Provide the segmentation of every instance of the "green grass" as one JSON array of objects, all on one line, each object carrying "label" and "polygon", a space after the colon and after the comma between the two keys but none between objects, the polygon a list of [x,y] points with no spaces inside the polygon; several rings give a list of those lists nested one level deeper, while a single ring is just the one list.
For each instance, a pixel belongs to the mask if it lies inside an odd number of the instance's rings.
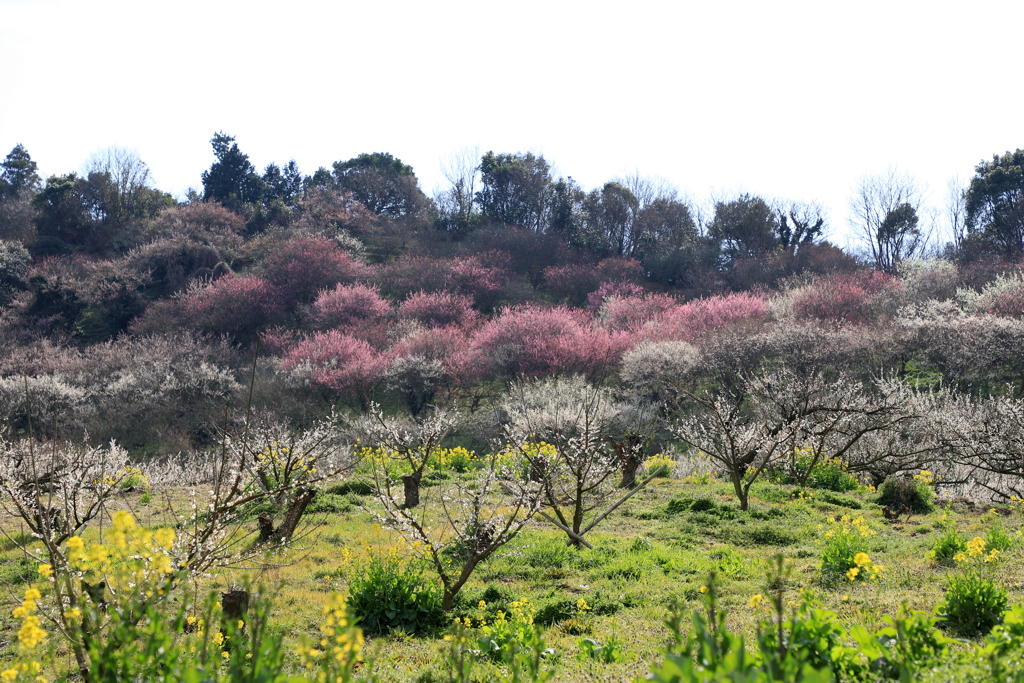
[{"label": "green grass", "polygon": [[[711,570],[716,573],[728,623],[734,631],[749,632],[758,614],[747,605],[752,595],[765,592],[765,578],[772,556],[782,551],[793,566],[793,591],[812,591],[826,608],[835,610],[846,623],[880,628],[884,614],[896,614],[902,604],[931,612],[940,602],[953,569],[925,559],[943,529],[942,514],[968,538],[986,535],[991,524],[976,512],[916,514],[910,524],[888,524],[868,496],[853,492],[792,499],[793,487],[762,483],[753,488],[749,512],[740,511],[727,483],[714,481],[705,485],[667,479],[655,481],[586,536],[594,548],[577,550],[567,547],[564,534],[536,517],[523,534],[478,567],[457,601],[453,614],[479,623],[509,610],[512,602],[526,597],[537,609],[536,622],[545,626],[548,644],[560,653],[557,680],[627,680],[644,675],[659,658],[667,636],[664,620],[672,600],[699,609],[702,589]],[[325,598],[331,591],[347,592],[350,581],[366,568],[370,556],[391,553],[423,569],[424,576],[433,578],[429,566],[392,530],[380,526],[372,511],[381,511],[363,483],[345,482],[326,488],[309,517],[319,525],[287,551],[274,554],[248,573],[273,595],[273,622],[291,642],[317,633]],[[862,516],[877,533],[868,543],[871,559],[886,566],[881,582],[855,582],[821,576],[819,535],[827,517]],[[391,634],[370,639],[369,651],[387,680],[416,682],[441,665],[442,633],[419,636]],[[993,576],[1007,588],[1010,605],[1024,601],[1024,571],[1019,560],[1020,543],[1006,548]],[[0,578],[16,596],[34,576],[32,563],[22,561],[11,543],[0,547]],[[612,636],[623,644],[624,661],[608,664],[577,658],[581,637],[601,641]],[[152,505],[134,509],[143,525],[166,521],[166,496],[179,505],[188,500],[181,493],[154,491]],[[240,580],[242,569],[214,575],[204,586],[220,590]],[[999,518],[1005,532],[1015,539],[1023,521],[1016,514]],[[0,622],[0,641],[11,642],[16,624],[5,615]],[[580,599],[590,608],[581,611]]]}]

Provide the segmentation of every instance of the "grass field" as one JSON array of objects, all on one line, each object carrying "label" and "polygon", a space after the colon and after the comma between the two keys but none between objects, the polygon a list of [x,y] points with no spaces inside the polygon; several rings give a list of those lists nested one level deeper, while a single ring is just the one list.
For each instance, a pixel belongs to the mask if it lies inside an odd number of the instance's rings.
[{"label": "grass field", "polygon": [[[754,485],[750,510],[739,511],[729,484],[706,476],[700,481],[658,478],[586,536],[594,547],[577,550],[566,545],[564,533],[536,517],[522,534],[478,567],[459,597],[451,616],[469,620],[471,636],[524,599],[555,655],[556,680],[629,680],[647,673],[661,658],[669,635],[664,622],[673,603],[688,611],[703,609],[701,597],[712,571],[728,628],[752,636],[756,619],[768,616],[767,605],[751,598],[767,593],[766,578],[779,552],[793,568],[787,591],[788,600],[811,599],[836,612],[845,625],[862,624],[870,630],[882,627],[884,615],[895,615],[903,605],[930,612],[941,602],[948,579],[961,569],[927,557],[938,539],[953,526],[965,538],[987,538],[994,526],[1006,531],[1011,545],[984,569],[1007,589],[1010,605],[1024,601],[1020,555],[1020,515],[1003,505],[994,512],[962,502],[939,501],[933,512],[886,521],[872,491],[841,493],[815,489],[794,497],[794,487],[766,483]],[[344,492],[348,487],[327,485],[307,515],[314,525],[287,550],[266,554],[254,562],[218,571],[191,586],[201,593],[251,583],[272,600],[271,625],[289,643],[317,636],[328,594],[347,593],[352,580],[363,575],[374,556],[434,580],[429,566],[399,534],[379,524],[380,507],[373,496]],[[385,681],[447,681],[441,674],[449,625],[413,632],[400,631],[369,638],[366,649],[376,671]],[[879,579],[863,581],[821,572],[824,534],[845,515],[875,532],[864,537],[865,551],[884,568]],[[144,506],[137,491],[111,501],[111,509],[130,509],[142,525],[158,526],[168,523],[170,507],[181,507],[187,498],[181,490],[154,490]],[[29,583],[38,580],[36,569],[9,540],[1,544],[0,573],[12,609]],[[7,608],[0,617],[5,659],[15,651],[17,623]],[[586,655],[589,646],[613,642],[621,660],[607,664]],[[5,529],[17,538],[19,528],[5,519]],[[99,524],[85,536],[99,541]],[[477,672],[483,681],[489,679],[487,664]],[[425,487],[424,505],[430,505],[430,487]]]}]

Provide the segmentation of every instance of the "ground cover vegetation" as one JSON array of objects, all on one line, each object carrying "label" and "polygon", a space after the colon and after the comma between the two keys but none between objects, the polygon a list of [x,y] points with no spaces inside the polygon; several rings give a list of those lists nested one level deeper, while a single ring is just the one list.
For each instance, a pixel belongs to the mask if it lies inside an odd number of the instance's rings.
[{"label": "ground cover vegetation", "polygon": [[180,203],[154,187],[144,162],[123,149],[90,158],[84,173],[42,179],[21,145],[0,163],[0,554],[8,607],[0,615],[2,680],[411,680],[852,680],[1020,680],[1024,675],[1024,612],[1020,577],[1024,343],[1020,151],[986,160],[951,204],[952,240],[930,250],[919,190],[897,172],[864,179],[851,200],[866,251],[851,256],[823,241],[828,221],[819,208],[745,194],[698,208],[662,183],[628,176],[587,192],[535,154],[487,154],[446,169],[450,186],[429,199],[411,168],[387,153],[364,154],[303,177],[294,162],[257,171],[232,137],[218,132],[202,187]]}]

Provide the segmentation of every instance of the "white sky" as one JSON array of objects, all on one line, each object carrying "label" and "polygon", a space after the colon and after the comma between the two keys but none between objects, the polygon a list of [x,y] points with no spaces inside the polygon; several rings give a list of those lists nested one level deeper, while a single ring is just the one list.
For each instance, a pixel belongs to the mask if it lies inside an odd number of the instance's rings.
[{"label": "white sky", "polygon": [[538,152],[588,189],[628,173],[663,177],[696,200],[740,191],[825,204],[836,241],[845,243],[847,201],[859,177],[897,166],[930,187],[934,208],[942,209],[949,177],[970,178],[978,161],[1023,146],[1020,36],[1024,2],[849,1],[560,1],[281,1],[0,0],[0,157],[22,142],[45,175],[78,171],[91,153],[113,145],[137,149],[161,188],[180,196],[214,160],[209,141],[216,130],[232,134],[258,169],[294,158],[306,174],[363,152],[388,151],[413,166],[428,195],[441,183],[440,161],[459,149]]}]

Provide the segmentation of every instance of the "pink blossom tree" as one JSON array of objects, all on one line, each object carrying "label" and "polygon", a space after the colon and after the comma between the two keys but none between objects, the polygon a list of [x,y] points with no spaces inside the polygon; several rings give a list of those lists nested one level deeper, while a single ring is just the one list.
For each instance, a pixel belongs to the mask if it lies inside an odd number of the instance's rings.
[{"label": "pink blossom tree", "polygon": [[277,287],[287,302],[307,302],[313,300],[321,290],[331,288],[338,284],[350,284],[367,279],[371,272],[366,265],[352,259],[335,241],[323,236],[297,236],[278,246],[265,261],[266,279]]},{"label": "pink blossom tree", "polygon": [[417,322],[430,328],[445,327],[451,325],[462,327],[470,327],[480,318],[480,314],[472,308],[473,301],[470,296],[447,292],[426,292],[420,291],[412,294],[399,304],[398,311],[399,319]]},{"label": "pink blossom tree", "polygon": [[381,380],[389,362],[387,355],[376,352],[367,342],[336,330],[317,333],[299,342],[286,353],[281,365],[287,369],[308,368],[310,382],[328,388],[340,396],[355,398],[362,409],[367,409],[374,388]]},{"label": "pink blossom tree", "polygon": [[657,293],[617,295],[606,297],[598,311],[598,316],[603,326],[610,330],[638,332],[648,323],[659,320],[678,306],[677,301],[669,295]]},{"label": "pink blossom tree", "polygon": [[793,313],[799,319],[812,319],[861,324],[869,322],[882,313],[902,289],[901,283],[892,276],[878,271],[843,273],[821,278],[797,296],[793,302]]},{"label": "pink blossom tree", "polygon": [[767,318],[768,310],[766,295],[759,293],[743,292],[694,300],[667,310],[646,325],[642,336],[652,340],[672,340],[691,341],[714,329],[746,320],[763,320]]},{"label": "pink blossom tree", "polygon": [[472,337],[472,346],[479,354],[482,369],[491,374],[506,378],[582,374],[592,378],[605,376],[619,360],[631,341],[627,335],[611,333],[593,325],[586,313],[564,307],[544,308],[532,306],[519,306],[505,310],[482,326]]},{"label": "pink blossom tree", "polygon": [[225,334],[240,342],[252,342],[260,330],[274,323],[284,311],[279,290],[264,279],[257,277],[228,275],[210,283],[197,283],[178,296],[156,302],[149,307],[144,315],[134,321],[130,329],[133,333],[142,334],[174,331],[183,328],[214,334]]},{"label": "pink blossom tree", "polygon": [[486,263],[478,257],[470,256],[455,259],[450,263],[446,280],[446,288],[452,291],[472,297],[475,304],[479,309],[488,310],[492,308],[507,284],[508,278],[508,271],[500,266]]},{"label": "pink blossom tree", "polygon": [[390,304],[382,297],[376,287],[359,284],[344,285],[339,283],[334,289],[321,291],[314,303],[309,317],[316,328],[323,329],[354,326],[365,321],[383,319],[391,313]]}]

